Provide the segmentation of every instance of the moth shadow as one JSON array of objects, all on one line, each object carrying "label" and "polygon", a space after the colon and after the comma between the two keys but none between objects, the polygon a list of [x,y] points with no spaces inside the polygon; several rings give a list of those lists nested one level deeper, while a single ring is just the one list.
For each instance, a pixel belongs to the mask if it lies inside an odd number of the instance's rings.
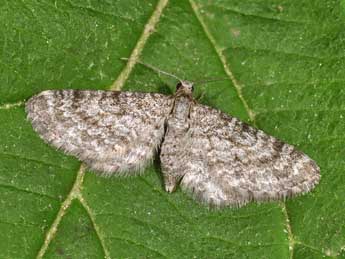
[{"label": "moth shadow", "polygon": [[153,166],[155,170],[155,172],[158,177],[160,181],[161,188],[163,189],[165,188],[164,184],[164,180],[162,171],[160,157],[159,159],[160,151],[155,157],[153,161]]},{"label": "moth shadow", "polygon": [[201,90],[197,90],[194,95],[195,100],[199,103],[201,103],[208,106],[214,106],[214,101],[211,101],[215,99],[211,97],[207,94],[205,89],[199,89]]},{"label": "moth shadow", "polygon": [[158,88],[158,92],[166,95],[173,95],[174,93],[174,92],[171,88],[167,83],[162,83],[164,84],[159,84]]}]

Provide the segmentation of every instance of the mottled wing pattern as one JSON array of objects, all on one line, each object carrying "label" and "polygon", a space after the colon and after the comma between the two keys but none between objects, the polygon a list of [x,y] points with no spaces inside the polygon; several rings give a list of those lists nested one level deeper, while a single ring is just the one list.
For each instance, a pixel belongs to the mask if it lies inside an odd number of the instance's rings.
[{"label": "mottled wing pattern", "polygon": [[190,135],[191,139],[187,148],[189,152],[184,162],[183,170],[185,174],[181,182],[182,189],[192,193],[194,197],[201,201],[214,206],[241,206],[250,201],[262,201],[282,199],[309,191],[320,180],[319,169],[315,162],[292,146],[264,133],[263,131],[253,128],[237,119],[219,111],[203,105],[196,104],[192,107],[190,115]]},{"label": "mottled wing pattern", "polygon": [[164,121],[171,108],[172,99],[162,94],[151,93],[76,90],[47,90],[33,97],[27,102],[26,110],[34,128],[45,141],[64,151],[77,157],[92,169],[107,175],[115,173],[122,174],[142,168],[147,162],[152,159],[164,135]]}]

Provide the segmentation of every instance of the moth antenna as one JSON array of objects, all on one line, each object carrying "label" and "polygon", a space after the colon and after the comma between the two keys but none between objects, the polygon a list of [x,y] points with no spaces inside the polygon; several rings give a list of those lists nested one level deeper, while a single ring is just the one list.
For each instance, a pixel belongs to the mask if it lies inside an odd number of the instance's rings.
[{"label": "moth antenna", "polygon": [[211,82],[222,81],[229,80],[229,78],[207,78],[202,80],[196,81],[192,81],[194,85],[195,84],[203,84]]},{"label": "moth antenna", "polygon": [[[177,76],[170,73],[162,70],[152,65],[145,63],[141,61],[137,61],[136,63],[138,63],[152,70],[157,72],[157,73],[166,75],[174,78],[180,81],[184,81],[178,77]],[[121,60],[125,60],[127,61],[130,59],[126,58],[121,58]]]}]

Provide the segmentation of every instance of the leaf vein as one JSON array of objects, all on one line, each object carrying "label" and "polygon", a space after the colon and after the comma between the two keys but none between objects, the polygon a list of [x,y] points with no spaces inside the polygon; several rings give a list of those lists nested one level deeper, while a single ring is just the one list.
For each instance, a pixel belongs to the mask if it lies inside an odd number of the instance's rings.
[{"label": "leaf vein", "polygon": [[46,233],[46,235],[43,243],[38,253],[36,258],[38,259],[42,259],[46,252],[58,229],[58,227],[63,217],[70,206],[72,202],[77,196],[80,192],[81,185],[82,185],[85,173],[85,168],[82,163],[77,174],[76,179],[71,190],[64,201],[63,201],[57,214],[51,226]]},{"label": "leaf vein", "polygon": [[204,238],[211,239],[212,239],[220,241],[227,243],[228,243],[237,247],[261,247],[278,246],[286,246],[286,243],[276,243],[258,244],[242,244],[236,243],[232,241],[222,238],[221,238],[214,236],[207,236]]},{"label": "leaf vein", "polygon": [[136,246],[145,248],[146,249],[159,255],[162,257],[166,258],[170,258],[169,257],[163,254],[155,249],[151,248],[146,245],[136,242],[132,240],[120,237],[119,237],[112,236],[108,238],[110,239],[114,239],[124,241],[128,243],[130,243]]},{"label": "leaf vein", "polygon": [[46,162],[42,160],[40,160],[33,158],[29,158],[20,156],[16,154],[6,153],[7,152],[2,152],[1,151],[0,156],[5,156],[12,157],[14,158],[28,161],[33,162],[44,165],[49,166],[51,166],[64,169],[70,169],[70,168],[62,166],[58,164],[54,164]]},{"label": "leaf vein", "polygon": [[226,62],[226,58],[223,54],[221,49],[217,45],[215,40],[202,19],[201,15],[199,14],[198,7],[194,1],[193,0],[189,0],[191,6],[193,11],[203,30],[207,39],[208,39],[215,50],[218,56],[218,57],[223,65],[224,70],[228,76],[231,80],[234,86],[238,96],[240,99],[250,119],[254,124],[255,122],[255,114],[250,108],[247,102],[244,98],[242,92],[242,87],[235,77],[230,68],[227,61]]},{"label": "leaf vein", "polygon": [[252,13],[246,13],[245,11],[238,9],[230,8],[226,6],[222,5],[213,5],[216,7],[222,10],[224,10],[237,14],[244,16],[257,18],[259,19],[271,21],[275,22],[279,22],[291,24],[296,25],[303,25],[310,24],[309,22],[305,21],[298,21],[292,20],[280,19],[276,17],[270,16],[261,15]]},{"label": "leaf vein", "polygon": [[0,183],[0,188],[9,189],[17,191],[26,193],[31,194],[38,196],[45,197],[55,201],[61,201],[58,198],[51,196],[47,194],[36,192],[35,192],[31,190],[22,189],[16,186],[9,185],[3,184]]},{"label": "leaf vein", "polygon": [[296,245],[299,245],[314,251],[319,253],[325,256],[326,257],[330,257],[337,258],[338,254],[334,253],[326,253],[322,250],[316,247],[303,243],[299,241],[295,241]]},{"label": "leaf vein", "polygon": [[101,11],[94,8],[90,5],[90,2],[88,2],[89,4],[89,6],[84,6],[73,3],[65,0],[65,4],[66,2],[69,6],[70,7],[75,9],[84,10],[90,13],[91,13],[95,14],[100,15],[98,14],[108,16],[116,18],[119,18],[126,21],[131,21],[131,22],[135,21],[135,20],[129,17],[124,16],[112,13],[111,12]]},{"label": "leaf vein", "polygon": [[146,221],[142,220],[138,218],[127,215],[126,216],[116,213],[99,213],[101,214],[96,214],[94,215],[101,216],[113,216],[120,217],[132,220],[143,224],[147,226],[147,228],[154,228],[158,230],[168,236],[170,235],[170,231],[164,228],[158,226],[154,224],[152,224]]},{"label": "leaf vein", "polygon": [[0,224],[4,224],[13,226],[17,227],[15,226],[21,226],[29,228],[36,227],[40,227],[41,229],[42,225],[33,223],[24,223],[26,224],[19,222],[10,222],[1,220],[0,223]]},{"label": "leaf vein", "polygon": [[154,31],[156,26],[159,21],[164,9],[168,3],[168,0],[160,0],[157,5],[147,24],[145,26],[144,30],[136,44],[124,68],[121,72],[117,78],[110,87],[111,90],[121,90],[138,60],[139,60],[141,53],[149,37]]},{"label": "leaf vein", "polygon": [[81,193],[79,192],[77,197],[80,202],[85,210],[88,216],[91,221],[96,234],[102,248],[105,258],[109,259],[111,258],[108,250],[105,244],[104,238],[98,226],[97,226],[95,218],[91,209],[88,205]]},{"label": "leaf vein", "polygon": [[0,110],[8,110],[10,109],[19,107],[24,105],[24,102],[22,101],[18,101],[20,102],[11,103],[7,103],[0,105]]},{"label": "leaf vein", "polygon": [[335,57],[327,56],[323,57],[313,56],[301,53],[295,52],[289,52],[277,49],[271,49],[257,48],[253,49],[248,46],[241,45],[243,46],[231,46],[223,48],[222,47],[222,51],[230,50],[243,50],[250,51],[256,54],[260,54],[264,52],[272,53],[277,54],[282,54],[286,56],[296,56],[299,58],[309,59],[316,60],[320,62],[321,61],[327,60],[327,62],[340,60],[344,60],[344,56],[333,56]]},{"label": "leaf vein", "polygon": [[294,109],[293,108],[289,109],[290,108],[286,109],[272,108],[274,109],[259,109],[259,110],[255,112],[256,116],[260,114],[271,113],[282,113],[287,112],[285,113],[292,112],[301,113],[310,112],[314,112],[312,113],[319,112],[328,112],[332,113],[337,112],[345,112],[345,108],[343,109],[315,109],[309,108],[311,109],[306,108],[302,108]]}]

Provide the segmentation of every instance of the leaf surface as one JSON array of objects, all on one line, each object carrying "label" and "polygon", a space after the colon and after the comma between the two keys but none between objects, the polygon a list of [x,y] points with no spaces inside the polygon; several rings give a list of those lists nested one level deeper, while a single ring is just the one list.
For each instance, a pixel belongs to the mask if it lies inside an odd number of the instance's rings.
[{"label": "leaf surface", "polygon": [[[1,13],[0,112],[0,214],[0,258],[103,258],[308,258],[345,258],[345,195],[344,158],[345,74],[343,52],[345,47],[344,16],[345,5],[334,1],[224,1],[162,1],[76,1],[1,1]],[[134,65],[139,59],[190,81],[209,77],[228,79],[198,87],[197,94],[204,93],[201,102],[233,115],[297,147],[317,161],[321,168],[321,182],[312,193],[283,202],[252,204],[239,209],[210,210],[198,204],[181,191],[169,194],[163,190],[159,167],[155,164],[147,168],[143,176],[124,178],[102,178],[84,169],[77,160],[45,144],[33,131],[24,111],[24,100],[45,89],[115,89],[152,92],[173,93],[176,81],[140,65],[133,67],[119,58],[132,56]]]}]

